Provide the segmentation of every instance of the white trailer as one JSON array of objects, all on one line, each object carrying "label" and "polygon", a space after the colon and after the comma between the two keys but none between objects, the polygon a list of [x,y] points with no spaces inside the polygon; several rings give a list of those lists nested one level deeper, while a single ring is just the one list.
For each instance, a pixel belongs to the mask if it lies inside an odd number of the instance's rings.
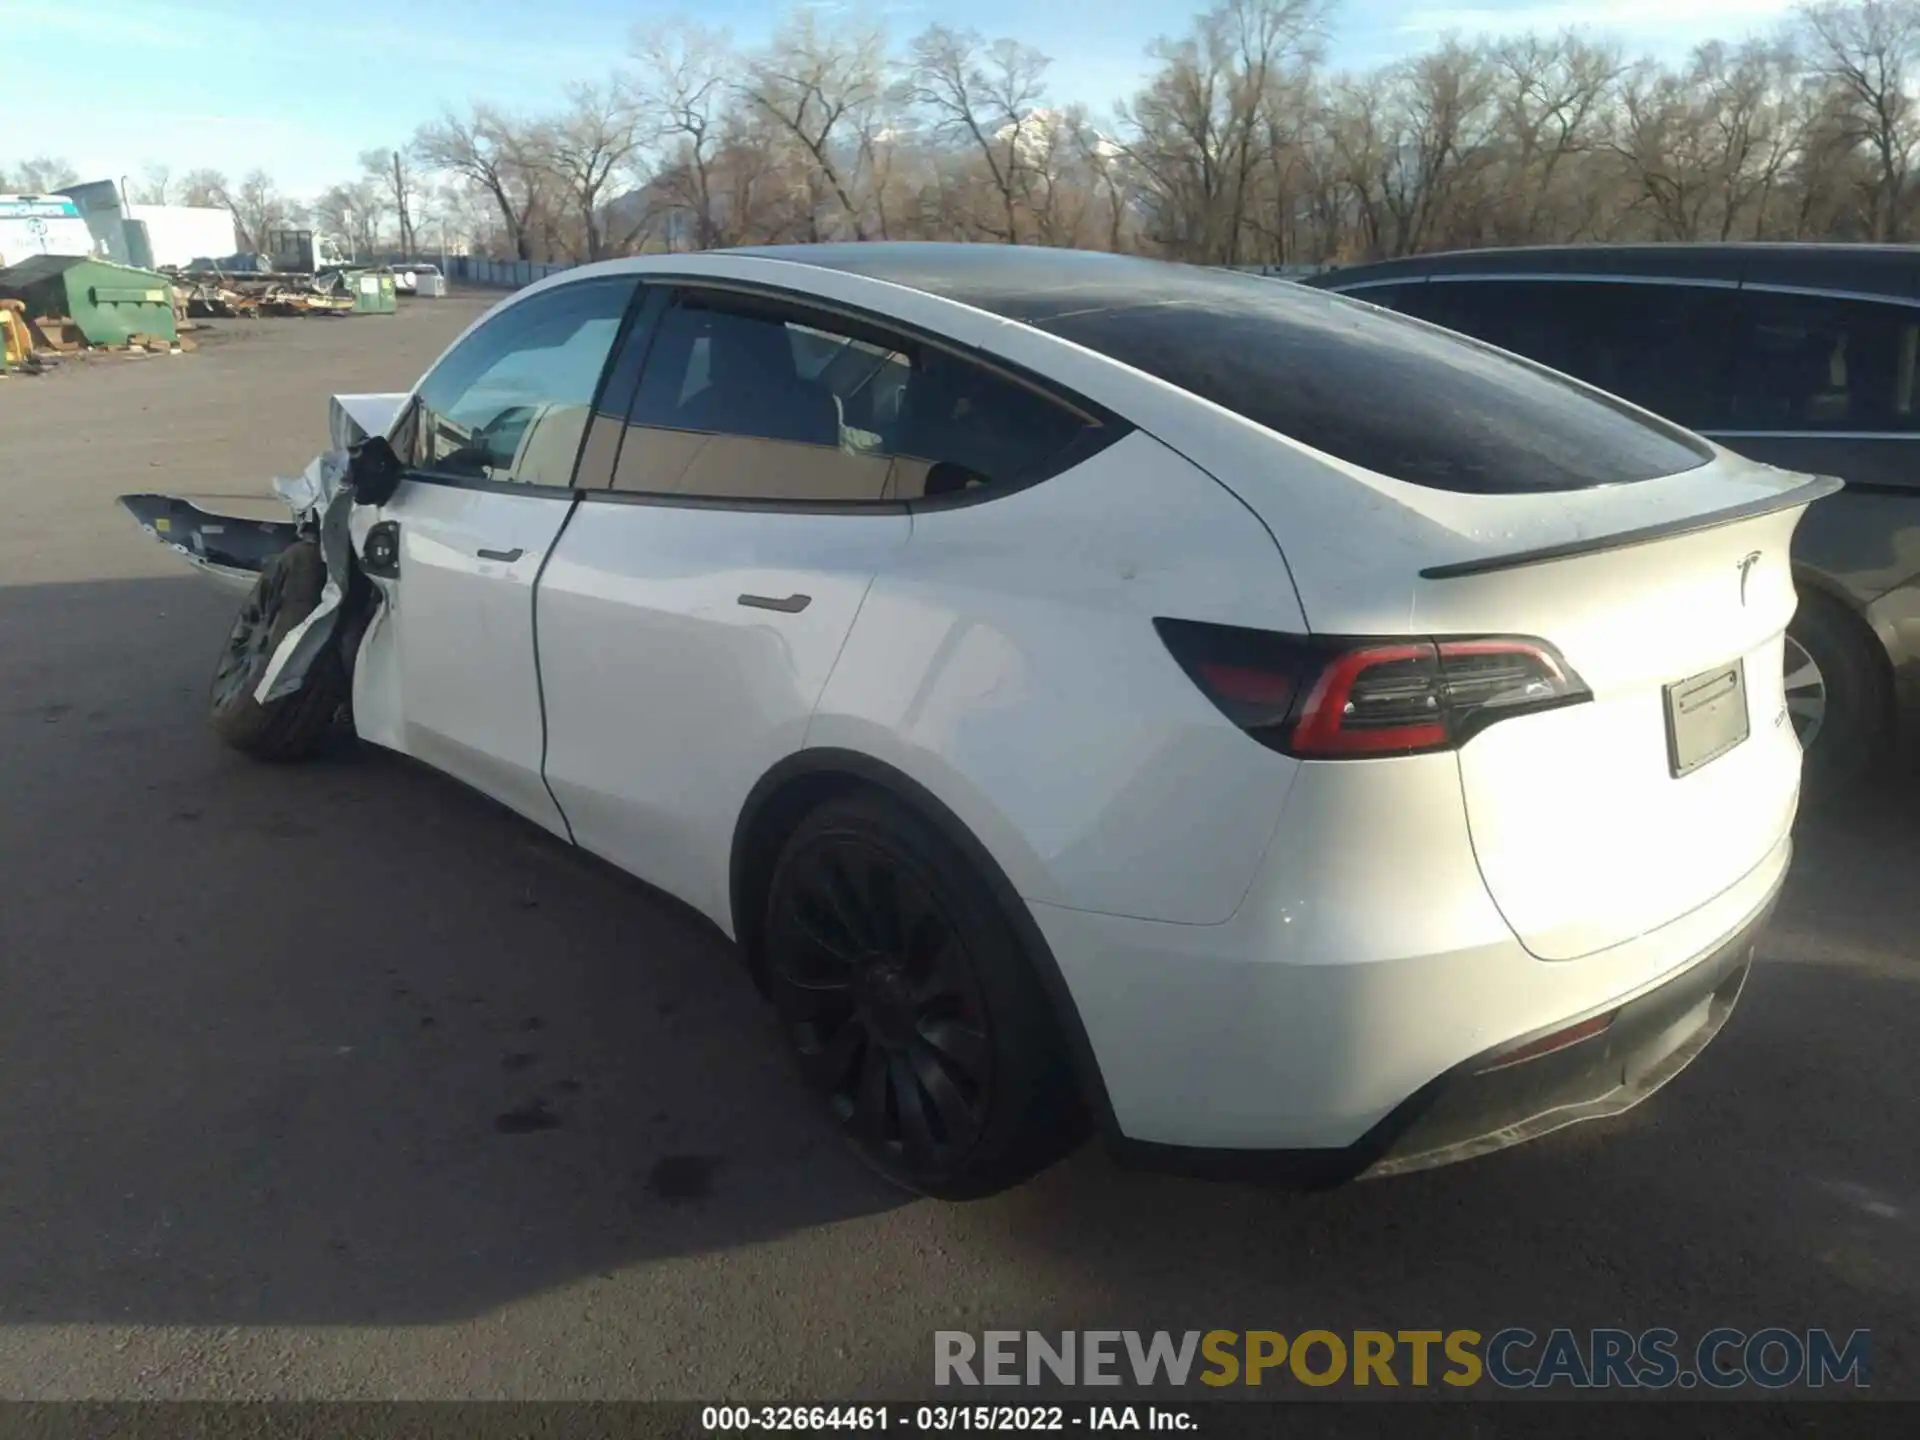
[{"label": "white trailer", "polygon": [[223,259],[236,253],[240,247],[232,214],[227,209],[219,208],[133,204],[126,207],[127,219],[144,222],[152,250],[152,264],[157,267],[185,267],[198,258]]},{"label": "white trailer", "polygon": [[37,255],[90,256],[95,252],[94,239],[72,198],[62,195],[30,195],[0,194],[0,269]]}]

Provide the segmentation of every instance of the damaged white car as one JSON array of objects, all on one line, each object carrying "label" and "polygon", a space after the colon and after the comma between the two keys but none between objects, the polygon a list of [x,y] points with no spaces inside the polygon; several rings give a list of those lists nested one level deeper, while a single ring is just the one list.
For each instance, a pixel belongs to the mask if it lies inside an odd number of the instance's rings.
[{"label": "damaged white car", "polygon": [[278,524],[213,515],[166,496],[126,496],[127,509],[199,567],[248,591],[212,680],[213,726],[234,746],[272,760],[311,754],[334,725],[430,764],[700,909],[742,946],[805,1077],[863,1155],[899,1183],[943,1197],[988,1194],[1045,1165],[1091,1123],[1130,1161],[1323,1182],[1453,1161],[1635,1105],[1689,1063],[1726,1022],[1788,865],[1801,759],[1782,696],[1782,635],[1795,606],[1787,544],[1807,504],[1838,485],[1748,462],[1609,396],[1475,342],[1338,296],[1250,277],[1042,248],[870,244],[656,257],[576,269],[515,295],[472,326],[408,395],[335,397],[331,451],[279,488],[296,517]]}]

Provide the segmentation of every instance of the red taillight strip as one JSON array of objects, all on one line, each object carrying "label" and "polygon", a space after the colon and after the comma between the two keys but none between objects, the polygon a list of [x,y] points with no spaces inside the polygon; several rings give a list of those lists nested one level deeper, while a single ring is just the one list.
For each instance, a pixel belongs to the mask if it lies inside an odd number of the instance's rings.
[{"label": "red taillight strip", "polygon": [[1409,751],[1446,745],[1447,731],[1444,718],[1418,724],[1363,730],[1343,729],[1344,710],[1357,677],[1374,665],[1405,660],[1435,660],[1435,648],[1426,644],[1365,646],[1338,655],[1321,673],[1302,708],[1291,737],[1291,749],[1301,756],[1371,754]]},{"label": "red taillight strip", "polygon": [[1293,676],[1248,666],[1225,664],[1217,662],[1200,662],[1194,667],[1209,686],[1222,697],[1243,703],[1276,706],[1286,706],[1296,693]]},{"label": "red taillight strip", "polygon": [[1611,1026],[1618,1012],[1615,1011],[1574,1024],[1500,1055],[1473,1073],[1485,1074],[1552,1054],[1603,1033]]}]

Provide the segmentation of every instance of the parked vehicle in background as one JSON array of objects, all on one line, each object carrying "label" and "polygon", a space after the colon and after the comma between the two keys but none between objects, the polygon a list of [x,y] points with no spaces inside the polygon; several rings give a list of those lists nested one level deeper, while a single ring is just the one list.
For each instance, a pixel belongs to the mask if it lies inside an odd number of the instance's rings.
[{"label": "parked vehicle in background", "polygon": [[[406,261],[393,263],[388,268],[394,279],[396,292],[403,294],[433,293],[437,290],[434,282],[442,277],[437,263],[425,261]],[[438,293],[444,293],[444,288],[439,288]]]},{"label": "parked vehicle in background", "polygon": [[202,256],[224,256],[234,252],[239,240],[231,211],[222,208],[146,205],[134,204],[126,207],[126,218],[145,225],[150,253],[147,264],[154,268],[183,268]]},{"label": "parked vehicle in background", "polygon": [[267,231],[267,249],[274,271],[287,274],[317,274],[348,269],[353,265],[354,256],[351,244],[344,237],[322,233],[303,228],[278,228]]},{"label": "parked vehicle in background", "polygon": [[1809,504],[1838,484],[1756,464],[1536,366],[1356,302],[1242,275],[1033,246],[856,244],[657,256],[582,267],[517,293],[472,327],[406,395],[334,397],[336,453],[284,486],[296,525],[211,515],[181,497],[125,496],[129,511],[195,563],[248,589],[209,693],[213,727],[240,750],[281,761],[312,752],[344,706],[359,737],[432,765],[701,910],[740,944],[773,1004],[796,1066],[860,1152],[894,1181],[937,1196],[976,1196],[1015,1182],[1062,1151],[1090,1112],[1123,1155],[1176,1169],[1261,1169],[1322,1181],[1459,1160],[1638,1103],[1692,1060],[1726,1022],[1789,863],[1802,764],[1781,687],[1791,534]]},{"label": "parked vehicle in background", "polygon": [[1840,476],[1847,488],[1813,507],[1795,534],[1792,559],[1800,600],[1786,650],[1788,704],[1805,748],[1809,796],[1838,796],[1869,774],[1903,730],[1912,733],[1920,711],[1920,247],[1762,244],[1540,246],[1433,254],[1333,271],[1304,281],[1456,330],[1560,370],[1678,422],[1735,451],[1784,468]]}]

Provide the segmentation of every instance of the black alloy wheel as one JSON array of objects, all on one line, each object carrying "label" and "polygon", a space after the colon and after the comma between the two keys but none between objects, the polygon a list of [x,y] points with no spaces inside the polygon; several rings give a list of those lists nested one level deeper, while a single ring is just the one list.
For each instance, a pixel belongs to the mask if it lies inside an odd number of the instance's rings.
[{"label": "black alloy wheel", "polygon": [[917,816],[877,795],[830,802],[802,823],[775,869],[764,936],[765,978],[787,1040],[806,1078],[854,1148],[891,1180],[917,1192],[966,1199],[1002,1189],[1056,1157],[1070,1133],[1074,1102],[1049,1011],[1026,959],[986,888]]}]

